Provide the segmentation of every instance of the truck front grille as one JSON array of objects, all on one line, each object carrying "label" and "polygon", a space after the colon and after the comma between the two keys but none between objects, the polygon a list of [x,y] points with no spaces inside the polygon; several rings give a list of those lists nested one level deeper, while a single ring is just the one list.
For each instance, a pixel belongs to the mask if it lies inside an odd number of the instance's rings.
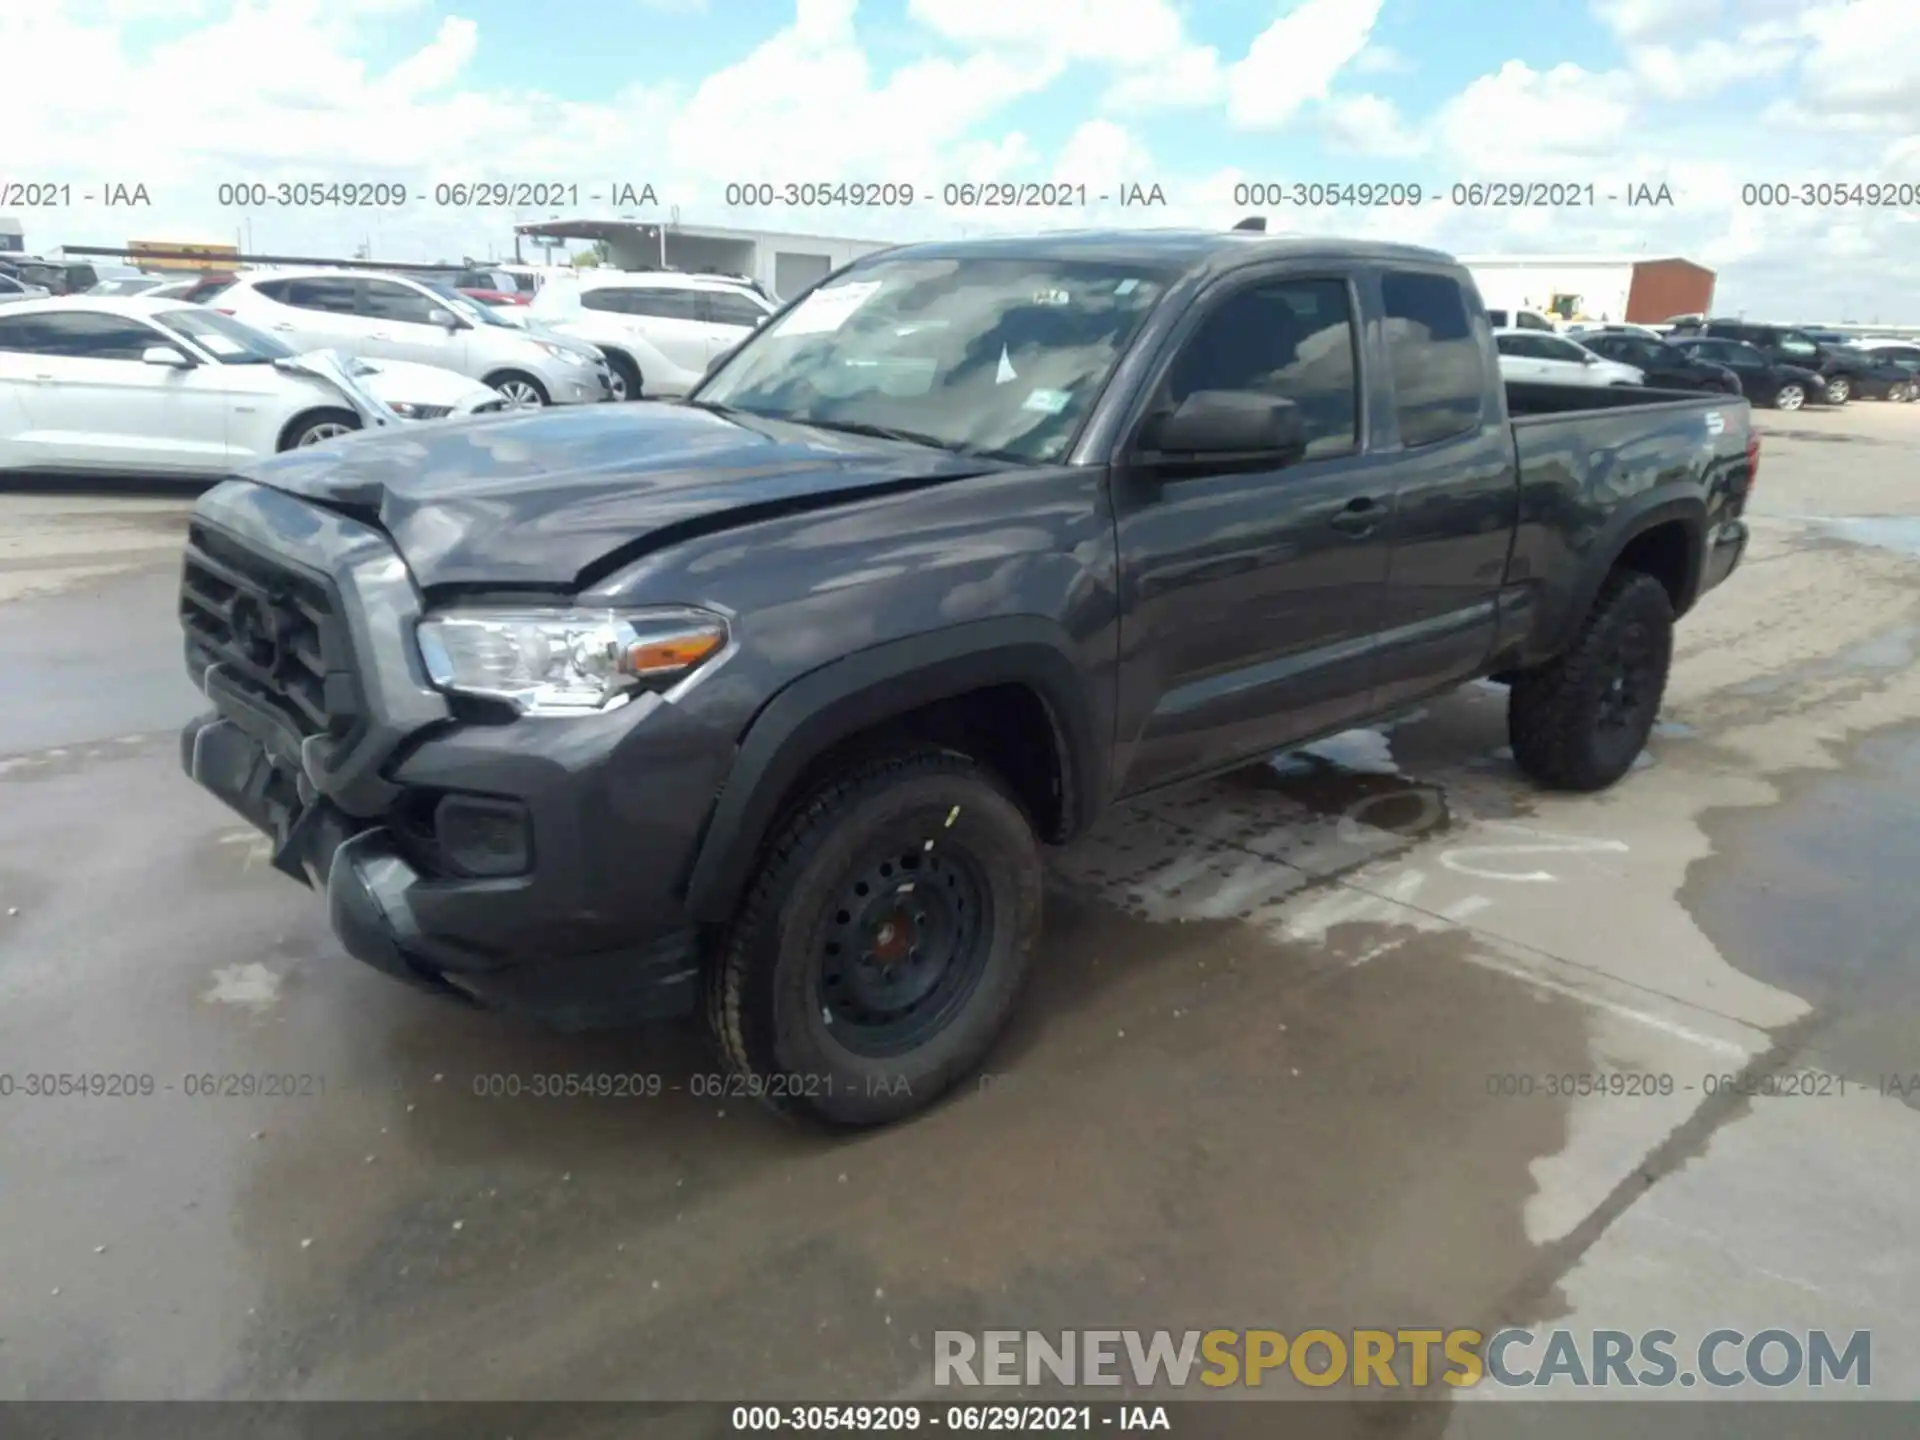
[{"label": "truck front grille", "polygon": [[185,553],[180,609],[190,674],[213,695],[207,672],[216,671],[219,684],[232,689],[250,707],[265,712],[301,739],[323,735],[336,744],[350,744],[362,716],[347,630],[329,582],[244,546],[219,530],[197,523],[191,525]]}]

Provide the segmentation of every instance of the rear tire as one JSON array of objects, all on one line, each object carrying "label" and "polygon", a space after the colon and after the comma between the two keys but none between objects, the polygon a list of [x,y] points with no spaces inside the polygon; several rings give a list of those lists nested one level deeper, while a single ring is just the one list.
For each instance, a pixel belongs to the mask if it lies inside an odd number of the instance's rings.
[{"label": "rear tire", "polygon": [[707,976],[708,1016],[719,1050],[745,1092],[776,1110],[837,1126],[864,1127],[895,1121],[925,1108],[977,1065],[1010,1018],[1041,928],[1043,881],[1039,843],[1025,814],[995,777],[967,756],[941,749],[917,749],[856,763],[813,794],[781,823]]},{"label": "rear tire", "polygon": [[1790,383],[1781,386],[1775,393],[1770,402],[1772,407],[1787,412],[1796,412],[1804,406],[1806,397],[1804,389],[1798,384]]},{"label": "rear tire", "polygon": [[1828,380],[1826,391],[1826,402],[1837,406],[1846,404],[1852,396],[1852,388],[1850,380],[1844,376],[1835,376]]},{"label": "rear tire", "polygon": [[615,351],[606,351],[606,357],[615,382],[614,401],[620,402],[643,399],[643,377],[635,362],[623,354]]},{"label": "rear tire", "polygon": [[1516,762],[1529,777],[1549,788],[1580,792],[1603,790],[1627,773],[1643,749],[1659,712],[1672,659],[1674,611],[1665,587],[1649,575],[1625,570],[1610,574],[1570,649],[1553,661],[1516,677],[1509,692],[1508,735]]},{"label": "rear tire", "polygon": [[312,412],[298,417],[283,431],[279,448],[283,451],[312,446],[362,429],[360,418],[350,411],[330,409]]}]

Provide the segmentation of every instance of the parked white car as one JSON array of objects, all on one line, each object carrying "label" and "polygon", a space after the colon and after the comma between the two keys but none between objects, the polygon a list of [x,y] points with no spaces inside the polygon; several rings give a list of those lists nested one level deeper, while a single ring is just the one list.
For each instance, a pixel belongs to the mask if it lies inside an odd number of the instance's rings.
[{"label": "parked white car", "polygon": [[25,283],[9,275],[0,274],[0,304],[9,303],[23,300],[46,298],[50,293],[47,287]]},{"label": "parked white car", "polygon": [[1584,336],[1603,334],[1620,334],[1637,335],[1643,338],[1658,340],[1664,338],[1662,332],[1649,326],[1626,322],[1583,322],[1567,326],[1563,334],[1580,342]]},{"label": "parked white car", "polygon": [[1555,334],[1560,328],[1552,318],[1538,311],[1522,307],[1517,309],[1490,307],[1487,311],[1491,327],[1497,330],[1510,328]]},{"label": "parked white car", "polygon": [[407,362],[359,361],[328,351],[300,355],[278,339],[208,308],[143,297],[77,296],[25,302],[0,309],[0,471],[180,478],[217,477],[259,456],[328,440],[362,428],[505,410],[507,401],[492,389],[455,372]]},{"label": "parked white car", "polygon": [[712,361],[744,340],[776,307],[743,284],[729,280],[670,272],[581,271],[575,278],[550,278],[526,308],[531,323],[593,344],[605,354],[615,376],[616,397],[683,396],[703,377]]},{"label": "parked white car", "polygon": [[1503,380],[1599,386],[1644,384],[1644,372],[1633,366],[1608,360],[1569,338],[1518,328],[1494,331],[1494,336]]},{"label": "parked white car", "polygon": [[583,341],[534,333],[508,324],[443,283],[395,274],[305,269],[244,273],[212,300],[217,309],[276,335],[298,351],[329,348],[372,360],[411,361],[440,367],[476,378],[506,396],[512,408],[596,402],[613,398],[613,376],[599,352]]},{"label": "parked white car", "polygon": [[147,294],[167,283],[164,275],[138,274],[101,280],[83,293],[92,296],[129,296]]}]

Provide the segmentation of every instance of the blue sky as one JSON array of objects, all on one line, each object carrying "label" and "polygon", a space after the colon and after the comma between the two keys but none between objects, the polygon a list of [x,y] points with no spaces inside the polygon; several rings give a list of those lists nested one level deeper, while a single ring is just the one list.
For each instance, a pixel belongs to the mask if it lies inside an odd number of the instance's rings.
[{"label": "blue sky", "polygon": [[[1431,192],[1471,179],[1667,184],[1671,210],[1453,207],[1292,210],[1278,227],[1416,239],[1458,251],[1681,253],[1721,270],[1723,298],[1742,305],[1920,320],[1920,210],[1743,206],[1743,183],[1849,179],[1920,183],[1920,6],[1904,0],[1554,0],[1490,8],[1475,0],[711,0],[600,0],[590,9],[483,0],[63,0],[0,9],[0,53],[13,54],[10,157],[26,179],[146,182],[155,204],[138,222],[176,239],[249,237],[257,249],[373,246],[400,259],[501,251],[519,215],[410,206],[403,214],[275,207],[243,213],[215,202],[223,181],[398,180],[425,194],[438,179],[648,180],[685,221],[906,239],[1009,224],[1230,223],[1237,181],[1418,181]],[[728,212],[724,182],[989,179],[1159,183],[1171,202],[1163,213],[882,211]],[[79,205],[21,216],[40,243],[124,243],[130,218]],[[94,83],[71,84],[76,55]]]}]

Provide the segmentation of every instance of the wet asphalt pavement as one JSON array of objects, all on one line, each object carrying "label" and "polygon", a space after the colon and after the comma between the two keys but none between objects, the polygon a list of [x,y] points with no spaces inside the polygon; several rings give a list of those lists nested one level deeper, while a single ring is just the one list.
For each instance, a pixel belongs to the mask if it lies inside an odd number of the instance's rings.
[{"label": "wet asphalt pavement", "polygon": [[[1876,1394],[1920,1397],[1920,1230],[1907,1195],[1920,1158],[1920,889],[1920,673],[1920,407],[1857,406],[1768,439],[1750,561],[1685,624],[1664,723],[1640,769],[1605,796],[1542,797],[1517,776],[1504,749],[1503,691],[1474,685],[1393,725],[1121,810],[1056,860],[1044,959],[1020,1016],[978,1080],[916,1123],[852,1139],[820,1136],[707,1092],[716,1068],[693,1027],[562,1037],[415,995],[341,955],[314,896],[266,867],[263,845],[179,773],[174,730],[200,707],[181,670],[172,603],[182,503],[0,494],[0,1077],[0,1398],[691,1398],[928,1396],[934,1330],[1385,1326],[1872,1327]],[[1547,1097],[1533,1078],[1601,1070],[1673,1077],[1667,1095]],[[536,1075],[615,1075],[626,1099],[532,1099]],[[26,1075],[117,1076],[124,1096],[25,1097]],[[1731,1076],[1806,1077],[1738,1094]],[[1391,1433],[1440,1433],[1427,1411]]]}]

